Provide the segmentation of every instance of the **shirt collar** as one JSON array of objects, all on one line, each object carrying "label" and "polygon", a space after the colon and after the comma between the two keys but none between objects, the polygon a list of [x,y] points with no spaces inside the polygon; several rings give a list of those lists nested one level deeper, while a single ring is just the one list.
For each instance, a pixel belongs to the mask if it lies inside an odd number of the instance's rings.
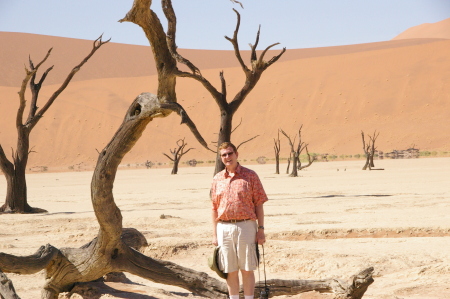
[{"label": "shirt collar", "polygon": [[[239,161],[238,164],[235,170],[235,175],[240,173],[241,172],[241,168],[242,168],[240,164],[239,165]],[[224,173],[224,177],[226,178],[230,177],[228,170],[225,167]]]}]

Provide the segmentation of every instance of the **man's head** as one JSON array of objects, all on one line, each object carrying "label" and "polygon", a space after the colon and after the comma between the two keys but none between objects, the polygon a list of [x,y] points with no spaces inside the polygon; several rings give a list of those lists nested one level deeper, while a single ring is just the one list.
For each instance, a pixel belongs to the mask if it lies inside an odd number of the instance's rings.
[{"label": "man's head", "polygon": [[230,170],[234,171],[238,164],[237,161],[238,155],[237,148],[230,142],[225,142],[220,145],[218,149],[221,157],[221,159],[227,169]]}]

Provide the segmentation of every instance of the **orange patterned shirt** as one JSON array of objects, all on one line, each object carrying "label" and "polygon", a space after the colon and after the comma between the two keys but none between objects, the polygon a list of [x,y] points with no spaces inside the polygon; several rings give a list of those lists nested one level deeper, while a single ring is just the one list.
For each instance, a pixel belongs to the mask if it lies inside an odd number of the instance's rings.
[{"label": "orange patterned shirt", "polygon": [[217,210],[218,214],[217,220],[235,220],[248,219],[257,220],[255,211],[255,207],[262,204],[268,200],[267,196],[264,190],[258,175],[252,170],[238,165],[235,171],[234,176],[230,176],[226,169],[216,174],[214,177],[211,190],[212,208],[213,210]]}]

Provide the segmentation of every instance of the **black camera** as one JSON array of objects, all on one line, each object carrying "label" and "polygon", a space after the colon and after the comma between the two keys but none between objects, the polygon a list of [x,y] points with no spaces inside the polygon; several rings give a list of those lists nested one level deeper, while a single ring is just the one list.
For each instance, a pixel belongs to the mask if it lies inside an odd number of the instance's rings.
[{"label": "black camera", "polygon": [[260,291],[260,299],[268,299],[269,297],[269,288],[265,287],[264,289]]}]

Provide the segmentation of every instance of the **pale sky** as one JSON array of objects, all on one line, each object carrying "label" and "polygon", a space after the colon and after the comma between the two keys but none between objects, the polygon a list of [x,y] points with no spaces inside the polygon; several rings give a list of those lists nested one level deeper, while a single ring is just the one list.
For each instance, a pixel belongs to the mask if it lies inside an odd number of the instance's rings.
[{"label": "pale sky", "polygon": [[[228,0],[172,0],[177,17],[177,44],[179,48],[200,49],[214,49],[231,50],[233,46],[223,37],[226,35],[231,37],[235,28],[236,18],[232,8],[237,9],[241,14],[241,29],[238,37],[241,49],[248,50],[248,44],[254,42],[258,26],[261,25],[260,49],[276,42],[289,49],[333,46],[365,43],[389,40],[409,28],[425,23],[434,23],[450,17],[450,0],[259,0],[241,0],[244,9]],[[103,33],[104,39],[111,38],[111,42],[144,45],[149,44],[139,26],[129,23],[117,23],[119,19],[123,18],[132,6],[134,0],[0,0],[0,31],[30,33],[93,40]],[[160,9],[160,1],[154,0],[152,7],[158,14],[163,24],[167,23]]]}]

